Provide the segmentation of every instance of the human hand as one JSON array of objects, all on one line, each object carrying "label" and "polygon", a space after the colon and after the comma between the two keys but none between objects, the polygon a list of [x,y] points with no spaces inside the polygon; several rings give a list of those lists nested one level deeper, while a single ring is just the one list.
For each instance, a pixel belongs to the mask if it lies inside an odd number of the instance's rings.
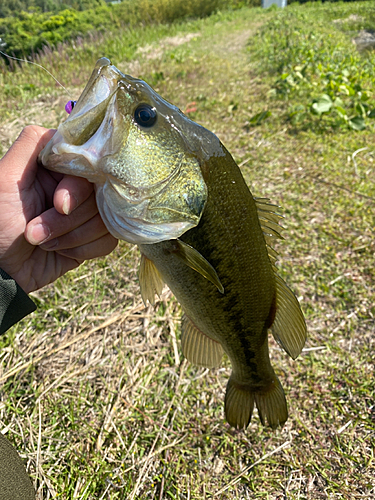
[{"label": "human hand", "polygon": [[55,131],[36,126],[27,126],[0,162],[0,267],[6,272],[28,293],[38,289],[54,281],[68,271],[77,267],[85,260],[105,255],[111,252],[117,246],[117,240],[109,234],[98,212],[93,185],[83,178],[68,176],[48,171],[37,162],[38,155],[53,135]]}]

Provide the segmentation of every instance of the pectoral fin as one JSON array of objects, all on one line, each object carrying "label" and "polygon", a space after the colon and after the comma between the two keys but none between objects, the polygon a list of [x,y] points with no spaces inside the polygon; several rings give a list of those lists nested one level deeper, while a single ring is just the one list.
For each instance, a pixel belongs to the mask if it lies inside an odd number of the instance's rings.
[{"label": "pectoral fin", "polygon": [[306,341],[306,325],[298,300],[282,279],[275,273],[276,285],[276,313],[274,321],[270,329],[275,339],[288,354],[294,359],[299,355]]},{"label": "pectoral fin", "polygon": [[182,260],[187,266],[193,269],[207,279],[217,287],[220,293],[224,293],[224,289],[216,272],[212,265],[196,250],[194,248],[180,240],[176,240],[177,248],[173,252],[176,256]]},{"label": "pectoral fin", "polygon": [[155,303],[155,293],[159,296],[161,295],[164,285],[164,281],[154,263],[143,254],[141,254],[141,260],[139,272],[139,277],[141,293],[142,298],[145,305],[147,305],[147,299],[153,306]]},{"label": "pectoral fin", "polygon": [[181,328],[182,330],[181,347],[184,355],[189,361],[198,366],[203,366],[209,368],[217,367],[220,364],[223,353],[222,347],[220,343],[213,340],[198,329],[185,314],[182,319],[182,324]]}]

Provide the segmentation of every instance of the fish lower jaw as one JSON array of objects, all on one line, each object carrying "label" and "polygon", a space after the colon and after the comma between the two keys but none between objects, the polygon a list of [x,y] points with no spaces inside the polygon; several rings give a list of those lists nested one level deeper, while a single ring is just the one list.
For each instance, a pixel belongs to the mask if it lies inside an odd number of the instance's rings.
[{"label": "fish lower jaw", "polygon": [[141,219],[128,217],[121,211],[116,212],[113,206],[108,206],[104,196],[102,196],[101,188],[97,188],[96,195],[98,208],[101,216],[109,232],[115,237],[133,244],[153,244],[168,240],[177,239],[195,225],[189,222],[155,223],[149,222]]},{"label": "fish lower jaw", "polygon": [[73,175],[77,177],[81,177],[86,179],[97,186],[104,183],[105,179],[100,171],[95,171],[92,166],[84,157],[78,158],[72,155],[57,155],[53,154],[48,157],[47,163],[41,157],[41,162],[46,169],[63,174],[69,175]]},{"label": "fish lower jaw", "polygon": [[73,155],[77,160],[81,159],[84,163],[90,166],[90,171],[93,172],[97,170],[100,159],[99,155],[100,151],[96,151],[92,149],[85,149],[81,146],[72,145],[66,142],[62,142],[53,146],[52,151],[53,154],[61,156],[64,155]]}]

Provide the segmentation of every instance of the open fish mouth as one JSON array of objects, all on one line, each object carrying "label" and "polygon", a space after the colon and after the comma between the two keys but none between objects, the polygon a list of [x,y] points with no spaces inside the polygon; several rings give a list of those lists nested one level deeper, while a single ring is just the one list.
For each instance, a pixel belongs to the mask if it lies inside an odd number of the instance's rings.
[{"label": "open fish mouth", "polygon": [[143,81],[122,73],[106,58],[100,58],[97,63],[86,86],[67,119],[59,127],[55,135],[40,154],[40,161],[48,169],[67,174],[83,177],[95,184],[99,211],[108,229],[114,236],[136,244],[152,243],[177,238],[198,224],[204,209],[208,193],[202,170],[202,164],[211,155],[221,155],[222,151],[215,136],[183,115],[180,110],[163,99]]},{"label": "open fish mouth", "polygon": [[113,140],[114,134],[115,118],[118,113],[116,106],[116,96],[119,88],[118,79],[122,74],[110,62],[107,58],[100,58],[97,63],[90,79],[68,118],[59,127],[54,137],[42,152],[40,158],[43,165],[52,170],[84,177],[95,184],[103,174],[98,167],[99,162],[104,155],[115,154]]}]

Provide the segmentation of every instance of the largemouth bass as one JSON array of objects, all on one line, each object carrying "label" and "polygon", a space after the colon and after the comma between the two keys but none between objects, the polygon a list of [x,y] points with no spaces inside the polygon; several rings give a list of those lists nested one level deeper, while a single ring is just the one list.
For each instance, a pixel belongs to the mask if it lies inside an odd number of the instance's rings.
[{"label": "largemouth bass", "polygon": [[274,428],[285,423],[288,413],[284,391],[270,363],[268,347],[268,330],[291,357],[296,358],[302,350],[306,337],[306,326],[298,301],[276,272],[275,263],[277,255],[269,244],[280,231],[278,208],[264,199],[254,199],[249,190],[236,163],[215,135],[189,119],[176,107],[164,100],[145,82],[122,73],[105,58],[98,61],[89,81],[73,110],[40,155],[40,160],[45,167],[55,171],[84,177],[95,184],[99,211],[109,231],[116,237],[138,245],[141,252],[139,278],[143,301],[154,304],[156,294],[160,294],[166,282],[183,308],[181,345],[185,358],[199,366],[214,367],[219,365],[224,352],[228,355],[233,369],[225,395],[225,415],[229,424],[237,428],[246,428],[250,422],[255,403],[262,423]]}]

